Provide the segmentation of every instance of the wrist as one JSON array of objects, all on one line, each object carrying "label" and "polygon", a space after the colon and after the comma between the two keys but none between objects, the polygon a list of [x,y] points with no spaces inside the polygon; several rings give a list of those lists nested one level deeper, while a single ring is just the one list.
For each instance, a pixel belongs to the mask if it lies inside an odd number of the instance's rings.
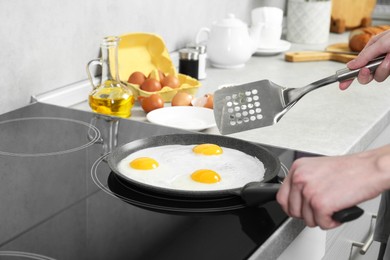
[{"label": "wrist", "polygon": [[377,156],[375,164],[377,171],[377,177],[381,184],[381,191],[390,190],[390,153],[381,153]]}]

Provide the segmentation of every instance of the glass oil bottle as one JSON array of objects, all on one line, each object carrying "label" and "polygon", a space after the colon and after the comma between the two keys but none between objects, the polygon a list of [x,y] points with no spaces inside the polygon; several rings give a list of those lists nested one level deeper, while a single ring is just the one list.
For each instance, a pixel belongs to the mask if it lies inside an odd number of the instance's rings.
[{"label": "glass oil bottle", "polygon": [[[134,97],[132,91],[120,81],[118,69],[118,59],[117,55],[119,42],[120,38],[115,36],[110,36],[104,38],[101,44],[101,58],[92,60],[87,64],[87,73],[93,87],[92,91],[89,95],[89,105],[94,112],[102,114],[126,118],[131,116],[131,110],[134,104]],[[93,75],[91,72],[91,67],[98,65],[102,67],[101,79],[99,85],[95,85]]]}]

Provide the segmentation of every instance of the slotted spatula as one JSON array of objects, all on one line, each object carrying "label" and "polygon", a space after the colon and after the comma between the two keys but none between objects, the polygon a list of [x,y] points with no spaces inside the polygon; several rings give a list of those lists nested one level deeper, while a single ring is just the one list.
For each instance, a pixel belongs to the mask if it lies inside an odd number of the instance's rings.
[{"label": "slotted spatula", "polygon": [[[268,80],[264,80],[238,85],[221,88],[214,93],[214,115],[217,126],[221,134],[229,134],[272,125],[278,122],[291,107],[293,107],[298,100],[311,91],[335,82],[339,82],[354,78],[358,75],[360,69],[352,70],[345,68],[338,71],[333,75],[312,83],[304,87],[298,88],[288,88],[280,86]],[[379,65],[384,60],[384,55],[373,60],[365,66],[373,73]]]}]

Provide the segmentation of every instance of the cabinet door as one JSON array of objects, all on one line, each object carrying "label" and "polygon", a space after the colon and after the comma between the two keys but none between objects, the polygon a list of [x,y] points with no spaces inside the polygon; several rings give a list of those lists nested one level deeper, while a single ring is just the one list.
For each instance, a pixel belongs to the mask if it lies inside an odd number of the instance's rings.
[{"label": "cabinet door", "polygon": [[[373,241],[366,254],[363,255],[359,253],[360,249],[359,247],[353,246],[353,244],[363,244],[368,241],[374,229],[375,219],[371,217],[376,215],[379,206],[380,196],[376,198],[365,202],[360,205],[359,206],[365,210],[365,214],[357,220],[347,223],[336,229],[327,232],[326,247],[326,251],[324,259],[343,259],[347,260],[352,259],[358,260],[369,259],[376,259],[379,251],[379,243]],[[373,149],[385,145],[390,144],[390,126],[387,126],[365,150]]]},{"label": "cabinet door", "polygon": [[319,260],[325,255],[325,250],[326,232],[317,227],[313,228],[305,227],[302,231],[294,240],[283,252],[276,260],[290,260],[294,259],[305,260]]},{"label": "cabinet door", "polygon": [[370,260],[377,259],[380,246],[380,243],[375,241],[373,241],[373,243],[370,247],[366,254],[361,254],[357,251],[359,251],[359,248],[354,248],[351,253],[351,258],[349,259],[358,260]]},{"label": "cabinet door", "polygon": [[[327,232],[326,248],[326,252],[323,260],[332,260],[337,259],[344,260],[354,259],[360,255],[359,251],[361,247],[369,241],[372,237],[375,225],[375,214],[374,216],[368,212],[365,212],[360,218],[349,223],[343,225],[338,228],[331,230]],[[368,248],[367,252],[377,254],[377,252],[371,252],[373,248],[369,247]],[[358,205],[363,208],[364,208],[364,205]]]}]

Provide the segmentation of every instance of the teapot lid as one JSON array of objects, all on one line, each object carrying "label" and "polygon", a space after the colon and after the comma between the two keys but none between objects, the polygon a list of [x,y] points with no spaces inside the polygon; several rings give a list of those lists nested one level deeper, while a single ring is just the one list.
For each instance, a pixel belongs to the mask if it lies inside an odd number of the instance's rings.
[{"label": "teapot lid", "polygon": [[226,18],[223,19],[215,23],[216,26],[227,27],[245,27],[246,25],[244,22],[239,19],[236,18],[234,14],[230,13],[229,13]]}]

